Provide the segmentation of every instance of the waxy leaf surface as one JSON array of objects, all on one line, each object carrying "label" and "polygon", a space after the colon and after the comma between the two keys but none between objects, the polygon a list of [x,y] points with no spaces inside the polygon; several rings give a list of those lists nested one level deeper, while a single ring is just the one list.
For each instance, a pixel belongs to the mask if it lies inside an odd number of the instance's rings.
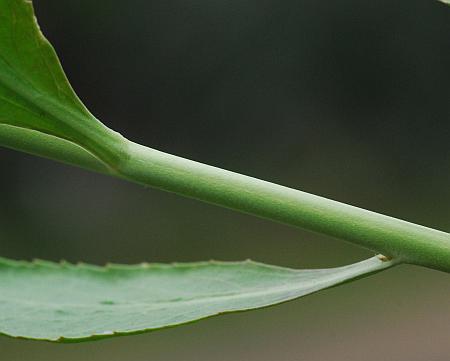
[{"label": "waxy leaf surface", "polygon": [[218,314],[260,308],[291,300],[392,266],[391,261],[382,261],[377,256],[367,260],[343,267],[311,270],[296,270],[266,265],[250,261],[240,262],[216,262],[173,264],[145,264],[132,266],[112,265],[102,267],[83,265],[59,264],[41,261],[30,263],[0,259],[0,333],[15,337],[64,342],[74,342],[149,331],[191,322]]},{"label": "waxy leaf surface", "polygon": [[96,155],[106,162],[113,161],[116,149],[112,146],[121,141],[120,137],[102,124],[88,111],[79,99],[68,82],[54,49],[41,32],[35,17],[31,0],[0,0],[0,132],[7,131],[6,126],[11,126],[23,129],[29,129],[51,135],[75,143]]}]

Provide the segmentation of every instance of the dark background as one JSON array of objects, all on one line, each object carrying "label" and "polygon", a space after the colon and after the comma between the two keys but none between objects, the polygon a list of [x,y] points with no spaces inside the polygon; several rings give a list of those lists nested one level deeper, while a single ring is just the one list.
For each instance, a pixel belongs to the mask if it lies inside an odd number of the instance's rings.
[{"label": "dark background", "polygon": [[[374,1],[178,0],[115,1],[109,0],[35,0],[40,25],[57,50],[74,88],[95,115],[130,139],[158,149],[444,230],[450,231],[450,8],[433,0]],[[82,261],[100,264],[110,261],[121,263],[187,261],[212,259],[239,260],[247,258],[290,267],[329,267],[359,260],[372,254],[347,243],[124,182],[1,148],[0,255],[13,258]],[[180,361],[271,360],[372,360],[445,361],[450,359],[450,282],[447,274],[411,266],[402,266],[369,278],[273,308],[216,318],[160,332],[75,345],[59,345],[0,338],[1,359],[9,360]]]}]

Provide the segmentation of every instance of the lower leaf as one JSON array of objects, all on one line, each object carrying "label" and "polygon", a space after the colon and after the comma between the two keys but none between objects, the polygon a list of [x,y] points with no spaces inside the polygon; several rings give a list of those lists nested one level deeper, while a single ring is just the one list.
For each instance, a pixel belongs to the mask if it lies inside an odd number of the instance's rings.
[{"label": "lower leaf", "polygon": [[250,261],[238,262],[215,262],[172,264],[109,265],[102,267],[83,264],[54,263],[43,261],[25,262],[0,259],[0,333],[8,336],[39,340],[63,342],[76,342],[149,331],[182,324],[224,313],[255,309],[281,303],[380,271],[394,265],[394,261],[377,256],[367,260],[342,267],[326,269],[297,270],[267,265]]}]

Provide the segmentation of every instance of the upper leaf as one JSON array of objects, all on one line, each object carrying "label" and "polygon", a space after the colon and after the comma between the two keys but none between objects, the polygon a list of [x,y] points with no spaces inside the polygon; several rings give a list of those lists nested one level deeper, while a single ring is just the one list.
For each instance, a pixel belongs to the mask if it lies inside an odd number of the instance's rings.
[{"label": "upper leaf", "polygon": [[0,333],[15,337],[64,342],[71,342],[143,332],[176,325],[227,312],[248,310],[272,305],[294,299],[393,266],[392,261],[383,261],[378,256],[367,260],[347,266],[329,269],[297,270],[271,266],[253,262],[213,262],[165,265],[159,264],[145,264],[133,266],[110,265],[105,267],[83,265],[57,264],[40,261],[29,263],[0,259]]},{"label": "upper leaf", "polygon": [[55,52],[51,45],[42,34],[35,18],[31,1],[23,0],[0,0],[0,123],[36,130],[74,142],[100,157],[105,161],[113,163],[116,151],[114,147],[121,139],[116,133],[111,131],[96,119],[85,107],[76,95],[66,77]]}]

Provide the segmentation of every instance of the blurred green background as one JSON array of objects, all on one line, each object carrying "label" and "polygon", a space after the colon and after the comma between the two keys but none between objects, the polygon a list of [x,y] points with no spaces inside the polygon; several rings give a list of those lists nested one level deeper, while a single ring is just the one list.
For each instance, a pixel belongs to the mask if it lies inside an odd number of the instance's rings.
[{"label": "blurred green background", "polygon": [[[74,88],[94,114],[127,137],[154,148],[444,230],[450,231],[450,8],[433,0],[398,1],[234,0],[60,1],[34,0],[41,27],[56,48]],[[298,268],[336,266],[362,259],[372,254],[347,243],[69,167],[1,148],[0,255],[13,258],[82,261],[100,264],[110,261],[124,263],[247,259]],[[27,360],[162,361],[369,360],[450,360],[450,275],[411,266],[402,266],[381,274],[269,309],[219,317],[164,331],[85,344],[59,345],[0,338],[0,359],[11,361]]]}]

